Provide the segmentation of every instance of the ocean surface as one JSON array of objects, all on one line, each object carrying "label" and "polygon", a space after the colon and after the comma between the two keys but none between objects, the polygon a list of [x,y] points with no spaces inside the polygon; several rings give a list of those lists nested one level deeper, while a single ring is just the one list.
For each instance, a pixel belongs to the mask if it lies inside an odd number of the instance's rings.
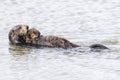
[{"label": "ocean surface", "polygon": [[[0,80],[119,80],[120,78],[120,0],[0,0]],[[50,48],[39,48],[20,46],[15,46],[9,45],[8,34],[11,28],[18,24],[27,24],[30,28],[34,27],[40,31],[42,35],[53,35],[65,38],[72,42],[81,46],[80,48],[71,49],[65,50],[66,49]],[[94,52],[90,51],[89,46],[96,43],[102,44],[110,48],[110,50],[106,51]]]}]

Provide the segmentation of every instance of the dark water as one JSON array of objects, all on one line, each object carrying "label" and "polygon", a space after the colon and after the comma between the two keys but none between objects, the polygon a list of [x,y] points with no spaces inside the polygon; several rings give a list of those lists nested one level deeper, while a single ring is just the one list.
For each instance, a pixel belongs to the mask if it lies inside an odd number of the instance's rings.
[{"label": "dark water", "polygon": [[[0,32],[1,32],[0,37],[0,80],[118,80],[120,77],[120,36],[120,31],[119,33],[120,27],[120,0],[35,0],[31,1],[27,0],[1,0],[0,7],[0,27],[1,25]],[[8,33],[11,28],[18,24],[27,24],[31,27],[34,27],[40,30],[43,35],[53,35],[66,38],[72,42],[78,44],[82,46],[82,48],[78,48],[69,50],[59,49],[43,48],[37,49],[39,48],[29,47],[13,46],[9,45],[8,37]],[[107,46],[111,49],[110,51],[94,52],[89,51],[88,46],[95,43],[103,44]]]}]

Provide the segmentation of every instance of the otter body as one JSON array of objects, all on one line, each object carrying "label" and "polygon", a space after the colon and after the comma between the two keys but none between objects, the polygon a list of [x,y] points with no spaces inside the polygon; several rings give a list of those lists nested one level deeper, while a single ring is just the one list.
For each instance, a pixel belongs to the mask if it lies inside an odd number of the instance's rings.
[{"label": "otter body", "polygon": [[[41,35],[39,31],[37,29],[33,28],[31,29],[29,29],[26,36],[26,43],[31,45],[34,46],[38,46],[36,47],[40,46],[41,48],[41,46],[48,47],[52,47],[55,48],[53,47],[68,49],[66,48],[71,48],[80,47],[80,46],[73,43],[72,43],[66,39],[60,37],[54,36],[45,36]],[[110,49],[105,46],[101,44],[93,44],[89,46],[89,48],[98,50],[99,49]]]},{"label": "otter body", "polygon": [[39,46],[51,47],[64,48],[64,49],[71,48],[80,47],[78,45],[74,44],[67,40],[66,39],[54,36],[40,36],[40,37],[33,40],[32,40],[31,44]]},{"label": "otter body", "polygon": [[25,41],[25,36],[27,32],[29,27],[26,25],[17,25],[11,29],[8,35],[9,37],[9,39],[10,43],[14,44],[21,43],[25,43],[26,39]]},{"label": "otter body", "polygon": [[74,44],[67,40],[66,39],[54,36],[42,36],[38,30],[34,28],[30,29],[29,29],[26,36],[26,43],[33,45],[39,46],[52,47],[64,48],[68,48],[79,47],[78,45]]}]

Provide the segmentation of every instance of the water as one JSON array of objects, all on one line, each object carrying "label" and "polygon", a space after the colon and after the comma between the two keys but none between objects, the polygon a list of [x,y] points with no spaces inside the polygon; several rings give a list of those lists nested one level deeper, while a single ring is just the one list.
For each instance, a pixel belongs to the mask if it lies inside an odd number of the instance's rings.
[{"label": "water", "polygon": [[[0,7],[0,33],[1,31],[0,38],[0,80],[116,80],[120,79],[120,36],[120,31],[119,33],[120,27],[120,0],[35,0],[31,1],[27,0],[1,0]],[[78,44],[82,46],[82,48],[68,50],[60,49],[41,48],[39,49],[31,47],[27,47],[13,46],[9,45],[8,37],[8,33],[11,28],[18,24],[27,24],[31,27],[34,27],[40,30],[42,35],[53,35],[66,38],[72,42]],[[94,52],[89,51],[88,46],[94,43],[98,43],[103,44],[107,46],[111,49],[110,51]]]}]

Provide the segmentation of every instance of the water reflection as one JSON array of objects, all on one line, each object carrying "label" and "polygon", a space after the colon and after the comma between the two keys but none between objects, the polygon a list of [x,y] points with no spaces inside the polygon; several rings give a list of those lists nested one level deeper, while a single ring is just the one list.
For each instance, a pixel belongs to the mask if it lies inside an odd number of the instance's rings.
[{"label": "water reflection", "polygon": [[13,55],[19,55],[30,54],[31,51],[30,48],[23,46],[14,45],[10,45],[9,49],[9,53],[11,53]]}]

